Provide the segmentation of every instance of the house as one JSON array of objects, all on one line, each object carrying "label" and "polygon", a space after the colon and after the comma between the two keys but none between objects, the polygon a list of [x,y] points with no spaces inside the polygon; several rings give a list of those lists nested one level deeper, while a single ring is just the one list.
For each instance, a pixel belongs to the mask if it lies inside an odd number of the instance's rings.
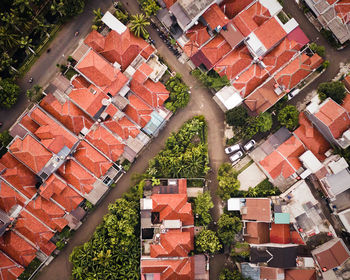
[{"label": "house", "polygon": [[349,12],[349,4],[347,0],[305,0],[306,3],[310,8],[316,17],[319,22],[325,29],[330,30],[333,34],[334,38],[338,40],[340,44],[343,44],[350,39],[349,18],[348,14]]},{"label": "house", "polygon": [[292,244],[281,246],[251,246],[250,251],[250,262],[257,264],[264,264],[269,267],[276,268],[292,268],[296,267],[296,261],[298,253],[297,245]]},{"label": "house", "polygon": [[268,223],[271,222],[272,216],[271,206],[271,202],[270,198],[230,198],[227,203],[228,211],[240,211],[242,217],[242,221],[247,221],[264,222]]},{"label": "house", "polygon": [[0,254],[0,276],[4,279],[16,279],[22,274],[24,270],[23,266],[22,266],[16,262],[8,256],[5,253],[1,251]]},{"label": "house", "polygon": [[342,273],[346,273],[347,269],[347,266],[349,262],[350,253],[348,249],[344,243],[342,239],[335,238],[321,245],[312,251],[312,255],[317,263],[317,265],[322,272],[323,279],[328,280],[342,278]]}]

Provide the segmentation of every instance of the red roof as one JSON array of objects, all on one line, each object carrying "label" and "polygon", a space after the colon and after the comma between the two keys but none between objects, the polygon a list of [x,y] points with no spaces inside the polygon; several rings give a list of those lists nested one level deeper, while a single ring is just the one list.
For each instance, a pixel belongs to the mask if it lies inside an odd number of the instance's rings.
[{"label": "red roof", "polygon": [[131,119],[142,127],[143,127],[151,120],[151,116],[150,116],[153,111],[153,109],[139,98],[135,95],[130,95],[129,98],[129,103],[126,107],[125,112]]},{"label": "red roof", "polygon": [[327,126],[330,130],[335,139],[339,138],[345,130],[347,130],[350,126],[350,118],[346,110],[341,106],[331,99],[328,99],[322,103],[320,108],[318,112],[314,114],[317,118]]},{"label": "red roof", "polygon": [[26,202],[26,198],[24,197],[3,181],[0,181],[0,208],[7,213],[8,213],[13,206],[18,205],[19,205],[23,206]]},{"label": "red roof", "polygon": [[156,83],[148,79],[144,84],[140,84],[140,83],[133,79],[130,84],[130,89],[137,95],[141,98],[149,105],[154,108],[157,108],[163,105],[165,101],[169,96],[169,92],[161,82]]},{"label": "red roof", "polygon": [[222,59],[215,65],[214,70],[219,73],[220,77],[226,75],[229,80],[233,79],[240,73],[250,66],[253,60],[247,47],[245,46],[240,46],[235,49]]},{"label": "red roof", "polygon": [[9,148],[10,153],[13,155],[36,173],[42,170],[46,163],[51,159],[52,155],[47,149],[34,139],[31,135],[27,134],[22,141],[20,138],[15,138],[15,139]]},{"label": "red roof", "polygon": [[51,201],[46,199],[41,196],[38,196],[27,205],[25,209],[41,220],[42,222],[53,230],[61,231],[68,223],[64,216],[65,216],[65,212],[58,205]]},{"label": "red roof", "polygon": [[152,194],[151,198],[153,202],[153,207],[152,212],[159,212],[160,217],[159,219],[160,221],[167,220],[178,220],[178,219],[182,221],[183,226],[190,225],[194,225],[194,219],[191,207],[191,204],[187,202],[187,194]]},{"label": "red roof", "polygon": [[167,8],[169,9],[176,1],[177,0],[164,0],[164,2]]},{"label": "red roof", "polygon": [[67,212],[71,212],[71,211],[76,209],[80,203],[85,199],[74,190],[62,179],[55,174],[52,174],[41,186],[39,190],[40,195],[47,200],[52,199],[63,207]]},{"label": "red roof", "polygon": [[214,4],[206,10],[206,11],[202,16],[212,30],[214,30],[218,27],[222,28],[222,27],[226,25],[229,21],[228,17],[223,13],[219,6],[216,3]]},{"label": "red roof", "polygon": [[220,5],[220,6],[222,10],[230,19],[233,18],[246,8],[247,6],[253,2],[253,0],[224,0]]},{"label": "red roof", "polygon": [[326,156],[324,155],[326,151],[330,149],[330,144],[325,139],[322,135],[313,125],[307,118],[303,112],[302,111],[299,115],[299,128],[294,131],[294,133],[315,156],[321,161],[325,160]]},{"label": "red roof", "polygon": [[151,274],[155,277],[160,277],[153,279],[168,280],[174,280],[178,279],[185,280],[194,280],[194,257],[185,258],[173,260],[142,260],[141,263],[141,280],[145,280],[145,274]]},{"label": "red roof", "polygon": [[114,31],[109,32],[105,39],[104,50],[100,52],[107,60],[113,63],[116,62],[120,64],[123,72],[127,68],[136,57],[139,53],[147,59],[154,52],[154,48],[142,39],[138,38],[131,34],[127,27],[127,30],[121,34]]},{"label": "red roof", "polygon": [[0,279],[5,280],[15,280],[23,273],[24,269],[24,268],[9,257],[4,253],[0,251]]},{"label": "red roof", "polygon": [[274,17],[267,21],[254,31],[254,33],[267,50],[271,49],[273,47],[285,37],[287,36],[287,33]]},{"label": "red roof", "polygon": [[326,268],[327,270],[332,269],[341,265],[350,257],[349,251],[348,250],[340,238],[337,242],[336,240],[327,241],[333,244],[330,244],[322,250],[316,253],[314,255],[318,263],[321,268]]},{"label": "red roof", "polygon": [[78,161],[97,177],[100,178],[104,175],[106,174],[106,173],[112,165],[112,163],[104,156],[94,148],[85,141],[81,141],[74,155],[75,159]]},{"label": "red roof", "polygon": [[298,43],[302,46],[306,45],[310,41],[303,31],[300,27],[301,26],[298,26],[287,35],[287,38],[290,40],[296,41]]},{"label": "red roof", "polygon": [[197,53],[200,47],[211,38],[207,31],[207,27],[200,23],[199,24],[194,26],[186,32],[186,37],[190,40],[184,45],[183,49],[186,55],[190,58],[196,53]]},{"label": "red roof", "polygon": [[260,26],[266,21],[271,18],[271,16],[267,8],[266,8],[257,1],[256,3],[255,3],[247,9],[244,10],[237,15],[233,20],[234,23],[244,36],[248,36],[249,34],[255,30]]},{"label": "red roof", "polygon": [[297,269],[286,269],[285,272],[285,280],[316,280],[316,273],[315,269],[299,269],[295,268]]},{"label": "red roof", "polygon": [[[350,21],[350,0],[339,0],[335,5],[335,10],[338,16],[342,20],[343,24],[348,24]],[[333,2],[335,2],[334,0]]]},{"label": "red roof", "polygon": [[153,71],[153,70],[147,63],[143,63],[136,71],[134,74],[132,78],[133,80],[139,82],[137,83],[143,84],[148,78]]},{"label": "red roof", "polygon": [[12,231],[9,232],[0,237],[0,249],[13,259],[20,264],[24,266],[28,266],[31,261],[36,257],[35,252],[36,254],[36,250],[27,242]]},{"label": "red roof", "polygon": [[61,124],[55,121],[51,118],[43,111],[37,107],[25,116],[31,117],[31,120],[36,123],[40,126],[34,131],[31,132],[39,138],[41,143],[50,151],[56,154],[66,145],[69,149],[78,141],[77,137],[73,135],[70,131],[66,130]]},{"label": "red roof", "polygon": [[272,179],[276,179],[277,177],[281,176],[286,179],[297,171],[302,165],[298,157],[305,152],[305,149],[302,142],[294,136],[292,136],[286,141],[276,149],[276,150],[259,162],[262,167],[268,172]]},{"label": "red roof", "polygon": [[246,200],[244,208],[246,210],[241,209],[242,220],[250,221],[269,222],[271,221],[271,200],[268,198],[246,198]]},{"label": "red roof", "polygon": [[284,269],[282,268],[268,267],[264,266],[260,266],[260,279],[277,280],[282,279],[284,279],[280,277],[280,275],[284,275]]},{"label": "red roof", "polygon": [[111,160],[115,162],[116,161],[117,161],[124,152],[124,147],[125,145],[120,142],[112,133],[102,126],[98,126],[97,128],[90,130],[90,132],[86,135],[86,139],[101,152]]},{"label": "red roof", "polygon": [[36,186],[37,180],[34,174],[27,168],[13,157],[10,153],[7,153],[0,158],[0,162],[5,168],[0,176],[4,179],[23,194],[29,198],[32,198],[36,193]]},{"label": "red roof", "polygon": [[279,224],[271,223],[270,238],[270,242],[272,243],[285,244],[289,244],[291,240],[290,225],[288,224]]},{"label": "red roof", "polygon": [[190,232],[183,232],[179,230],[172,230],[160,235],[160,242],[157,244],[150,244],[150,255],[152,258],[163,257],[184,257],[188,256],[189,252],[194,249],[194,244],[193,246],[194,241],[193,237]]},{"label": "red roof", "polygon": [[76,162],[73,160],[68,160],[59,168],[58,172],[60,176],[75,188],[81,193],[84,194],[89,193],[93,189],[93,185],[96,180],[93,176],[80,165]]},{"label": "red roof", "polygon": [[[346,96],[344,100],[343,101],[342,106],[349,114],[350,110],[350,94],[346,94]],[[350,76],[346,76],[349,77],[350,77]]]},{"label": "red roof", "polygon": [[95,30],[92,30],[85,39],[84,42],[86,44],[91,47],[95,50],[99,52],[103,50],[104,49],[105,37]]},{"label": "red roof", "polygon": [[249,243],[250,244],[258,244],[269,243],[269,223],[261,222],[247,222],[245,223],[246,227],[246,233],[244,236],[245,241]]},{"label": "red roof", "polygon": [[83,127],[90,128],[92,124],[92,121],[89,116],[85,113],[73,103],[69,100],[62,104],[51,94],[49,94],[41,101],[40,105],[43,109],[49,113],[64,125],[68,129],[77,135],[79,134]]},{"label": "red roof", "polygon": [[119,136],[124,139],[128,139],[130,137],[135,138],[140,132],[140,131],[136,125],[127,118],[124,115],[124,117],[118,120],[111,119],[104,122],[103,122],[106,127],[111,131]]},{"label": "red roof", "polygon": [[40,248],[40,250],[47,255],[49,255],[54,251],[56,247],[50,240],[54,235],[54,232],[31,214],[24,210],[23,210],[17,218],[16,220],[15,229],[21,234],[33,243]]}]

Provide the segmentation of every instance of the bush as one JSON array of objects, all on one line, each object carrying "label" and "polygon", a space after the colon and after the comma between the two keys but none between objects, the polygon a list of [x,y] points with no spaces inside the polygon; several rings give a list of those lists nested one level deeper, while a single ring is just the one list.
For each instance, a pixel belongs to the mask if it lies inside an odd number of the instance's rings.
[{"label": "bush", "polygon": [[227,111],[225,114],[226,122],[231,126],[235,126],[242,127],[246,125],[247,120],[249,116],[248,115],[247,109],[241,105],[242,106],[239,106]]},{"label": "bush", "polygon": [[10,135],[8,130],[6,130],[1,133],[0,134],[0,145],[4,147],[5,147],[12,141],[13,137]]},{"label": "bush", "polygon": [[225,86],[226,86],[230,85],[230,81],[228,80],[226,76],[221,77],[217,72],[213,71],[209,71],[207,75],[207,73],[203,73],[200,69],[196,69],[192,71],[192,75],[194,76],[202,82],[204,86],[205,86],[216,91],[218,91]]},{"label": "bush", "polygon": [[0,80],[0,106],[10,109],[17,101],[20,90],[19,86],[16,84],[10,79],[2,79],[4,80]]},{"label": "bush", "polygon": [[214,207],[211,196],[209,192],[204,192],[203,194],[199,194],[195,199],[194,204],[193,211],[195,215],[196,219],[196,225],[203,226],[205,226],[209,224],[212,220],[212,219],[211,215],[209,211]]},{"label": "bush", "polygon": [[299,112],[295,106],[291,105],[288,105],[278,112],[278,120],[281,125],[284,126],[291,131],[293,130],[298,126],[299,122]]},{"label": "bush", "polygon": [[227,268],[224,268],[220,273],[219,280],[249,280],[245,278],[244,278],[240,272],[238,270],[232,271]]},{"label": "bush", "polygon": [[203,229],[195,239],[195,243],[197,251],[200,252],[208,253],[213,254],[221,250],[222,246],[220,243],[219,239],[214,231],[209,230],[207,229]]},{"label": "bush", "polygon": [[56,246],[58,250],[62,250],[66,245],[64,241],[60,240],[56,242]]},{"label": "bush", "polygon": [[321,83],[318,88],[318,92],[320,100],[323,101],[328,97],[332,98],[333,100],[339,104],[342,104],[343,101],[346,96],[346,91],[345,87],[343,83],[339,81],[335,81],[337,82],[329,82]]},{"label": "bush", "polygon": [[166,86],[167,89],[170,93],[169,97],[166,101],[165,103],[165,107],[169,110],[175,113],[178,109],[183,108],[188,104],[190,97],[189,92],[189,88],[182,82],[180,74],[177,74],[173,77],[172,77],[167,81]]},{"label": "bush", "polygon": [[219,168],[217,177],[218,183],[217,194],[223,201],[227,201],[229,198],[233,197],[240,186],[240,182],[237,179],[237,174],[235,170],[233,168],[230,163],[223,163]]},{"label": "bush", "polygon": [[317,44],[313,42],[314,43],[312,43],[309,45],[311,50],[319,55],[319,56],[324,57],[325,57],[325,47],[323,46],[317,45]]}]

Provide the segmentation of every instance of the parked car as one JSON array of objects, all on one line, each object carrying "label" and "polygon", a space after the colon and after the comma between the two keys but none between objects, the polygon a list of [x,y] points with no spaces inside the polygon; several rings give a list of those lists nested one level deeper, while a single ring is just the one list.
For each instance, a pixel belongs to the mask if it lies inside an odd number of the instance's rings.
[{"label": "parked car", "polygon": [[230,157],[230,161],[235,163],[236,162],[243,156],[243,152],[241,151],[239,151],[237,152],[231,156]]},{"label": "parked car", "polygon": [[291,91],[288,93],[288,100],[292,99],[293,97],[297,95],[300,91],[299,89],[295,89]]},{"label": "parked car", "polygon": [[246,143],[243,147],[245,151],[248,151],[255,147],[256,141],[254,140],[250,140],[250,141]]},{"label": "parked car", "polygon": [[237,151],[241,149],[240,145],[239,144],[235,144],[235,145],[230,146],[226,148],[225,147],[225,152],[226,154],[230,154]]}]

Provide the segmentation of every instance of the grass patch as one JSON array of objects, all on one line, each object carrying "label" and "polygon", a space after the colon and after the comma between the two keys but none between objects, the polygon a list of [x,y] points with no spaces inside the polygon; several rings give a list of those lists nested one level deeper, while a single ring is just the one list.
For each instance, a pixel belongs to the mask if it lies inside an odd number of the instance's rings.
[{"label": "grass patch", "polygon": [[68,80],[72,80],[71,79],[74,75],[78,74],[73,68],[69,68],[67,72],[66,71],[65,76]]},{"label": "grass patch", "polygon": [[280,20],[283,24],[285,24],[289,21],[289,17],[282,11],[279,13],[277,14],[279,15],[277,15]]}]

